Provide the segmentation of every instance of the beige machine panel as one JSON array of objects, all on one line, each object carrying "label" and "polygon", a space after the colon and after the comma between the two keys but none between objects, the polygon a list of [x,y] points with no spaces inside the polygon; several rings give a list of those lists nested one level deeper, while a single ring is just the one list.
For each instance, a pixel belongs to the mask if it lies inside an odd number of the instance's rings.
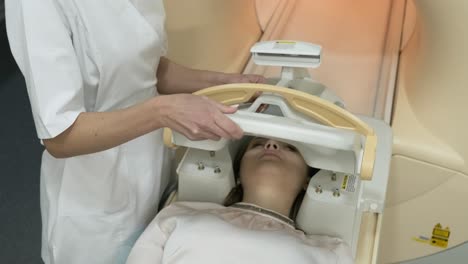
[{"label": "beige machine panel", "polygon": [[[312,77],[325,85],[343,98],[348,109],[352,112],[373,116],[375,111],[374,107],[377,99],[384,56],[390,55],[386,49],[388,45],[396,44],[395,56],[398,54],[399,36],[402,28],[396,28],[397,38],[390,37],[388,30],[392,14],[397,15],[399,20],[403,21],[403,9],[399,10],[391,0],[363,0],[353,1],[331,0],[290,0],[281,2],[277,11],[282,14],[274,14],[261,40],[275,40],[279,39],[294,40],[299,40],[318,44],[322,46],[322,57],[323,61],[320,67],[311,71]],[[264,74],[268,77],[278,77],[280,69],[276,67],[262,67],[254,65],[251,60],[245,71],[252,73]],[[390,39],[395,43],[387,43]]]},{"label": "beige machine panel", "polygon": [[467,221],[467,205],[459,199],[466,199],[468,186],[468,178],[454,171],[402,156],[393,156],[388,197],[388,205],[384,212],[383,226],[381,232],[380,254],[378,263],[397,263],[436,253],[443,250],[443,248],[420,242],[414,239],[420,236],[431,238],[434,226],[440,223],[444,228],[449,227],[451,232],[448,243],[449,247],[465,242],[468,236]]},{"label": "beige machine panel", "polygon": [[165,0],[165,5],[167,17],[166,26],[169,44],[168,57],[179,64],[194,68],[208,70],[214,70],[226,72],[242,72],[250,56],[250,47],[259,39],[262,32],[257,18],[255,1],[247,0],[198,0],[194,1],[180,0]]},{"label": "beige machine panel", "polygon": [[468,207],[466,203],[468,199],[468,123],[466,119],[468,91],[468,29],[467,25],[468,2],[455,0],[415,0],[408,3],[408,10],[417,10],[406,21],[415,25],[405,25],[406,32],[403,39],[392,127],[394,131],[394,151],[388,191],[387,207],[384,213],[379,263],[393,263],[426,256],[446,249],[412,239],[419,236],[431,238],[434,227],[439,223],[451,229],[447,249],[468,240]]},{"label": "beige machine panel", "polygon": [[251,61],[247,65],[250,55],[249,50],[254,43],[260,40],[289,39],[316,43],[323,46],[323,63],[319,68],[311,71],[312,77],[324,84],[344,99],[349,110],[356,113],[382,117],[384,109],[376,109],[376,104],[384,104],[388,83],[386,74],[391,71],[389,64],[397,64],[390,58],[397,55],[401,28],[397,25],[393,26],[391,21],[403,21],[403,10],[397,6],[405,0],[363,0],[353,1],[331,0],[324,1],[320,0],[200,0],[194,1],[166,0],[167,22],[166,28],[168,33],[169,47],[168,57],[181,64],[194,68],[234,72],[258,73],[270,77],[279,77],[279,67],[255,67]]}]

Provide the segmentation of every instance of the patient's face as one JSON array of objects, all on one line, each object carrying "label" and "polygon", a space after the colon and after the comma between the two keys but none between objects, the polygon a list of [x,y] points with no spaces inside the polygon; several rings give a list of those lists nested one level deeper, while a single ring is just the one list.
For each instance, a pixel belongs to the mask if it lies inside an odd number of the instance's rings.
[{"label": "patient's face", "polygon": [[241,161],[240,172],[240,177],[244,190],[251,188],[258,190],[273,190],[273,192],[280,190],[283,192],[290,192],[293,196],[298,193],[306,182],[307,178],[307,172],[308,168],[304,160],[301,155],[295,147],[286,143],[264,138],[254,138],[249,144],[245,153]]}]

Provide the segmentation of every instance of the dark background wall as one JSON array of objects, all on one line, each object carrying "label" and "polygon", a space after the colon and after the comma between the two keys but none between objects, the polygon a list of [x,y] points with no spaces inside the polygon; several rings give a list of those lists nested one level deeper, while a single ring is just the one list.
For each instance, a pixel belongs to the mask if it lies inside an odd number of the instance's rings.
[{"label": "dark background wall", "polygon": [[2,23],[4,19],[4,0],[0,0],[0,23]]},{"label": "dark background wall", "polygon": [[35,264],[42,263],[40,256],[40,247],[41,225],[39,202],[39,186],[40,158],[43,149],[37,138],[32,118],[31,111],[23,78],[11,56],[6,35],[3,6],[4,1],[0,0],[0,264]]}]

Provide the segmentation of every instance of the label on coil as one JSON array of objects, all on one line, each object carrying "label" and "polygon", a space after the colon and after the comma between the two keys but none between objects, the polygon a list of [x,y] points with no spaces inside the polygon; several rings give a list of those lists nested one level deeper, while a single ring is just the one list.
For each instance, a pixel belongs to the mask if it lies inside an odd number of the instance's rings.
[{"label": "label on coil", "polygon": [[341,189],[344,191],[350,192],[354,192],[356,191],[356,187],[357,181],[356,182],[357,177],[354,175],[350,175],[346,174],[345,176],[344,174],[343,180],[341,185]]}]

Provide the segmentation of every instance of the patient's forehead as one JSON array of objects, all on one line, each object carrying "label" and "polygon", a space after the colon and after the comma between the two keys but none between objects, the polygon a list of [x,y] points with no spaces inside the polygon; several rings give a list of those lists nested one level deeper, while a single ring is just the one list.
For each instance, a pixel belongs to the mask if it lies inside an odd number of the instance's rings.
[{"label": "patient's forehead", "polygon": [[269,140],[273,140],[277,142],[279,142],[285,144],[289,144],[286,142],[284,142],[280,140],[267,138],[263,137],[254,137],[248,141],[249,144],[253,142],[264,142]]},{"label": "patient's forehead", "polygon": [[[265,141],[270,140],[269,138],[261,137],[253,137],[250,141],[250,142],[255,141]],[[282,141],[276,140],[274,140],[280,142]]]},{"label": "patient's forehead", "polygon": [[247,143],[247,148],[252,148],[254,143],[259,143],[263,144],[264,143],[268,140],[267,138],[259,137],[254,137],[250,139]]},{"label": "patient's forehead", "polygon": [[267,138],[261,137],[254,137],[249,141],[260,140],[269,140]]}]

